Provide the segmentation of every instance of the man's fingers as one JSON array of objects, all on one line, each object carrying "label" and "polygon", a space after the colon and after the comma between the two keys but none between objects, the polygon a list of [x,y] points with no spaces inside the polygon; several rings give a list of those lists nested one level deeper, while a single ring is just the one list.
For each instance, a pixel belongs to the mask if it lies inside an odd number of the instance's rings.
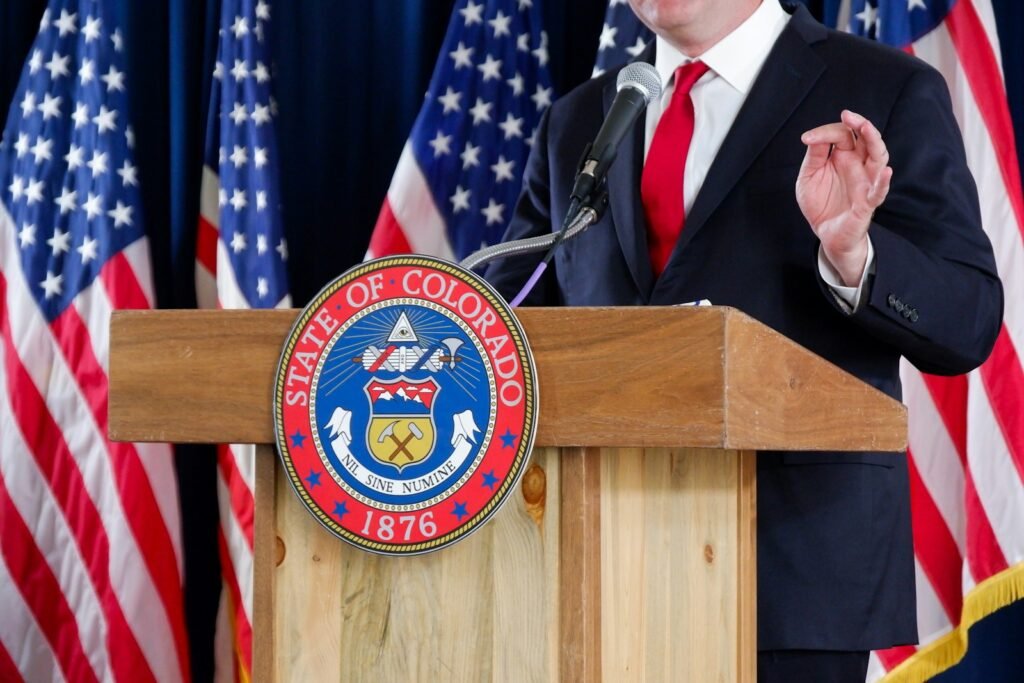
[{"label": "man's fingers", "polygon": [[866,118],[859,114],[850,110],[843,110],[841,113],[841,121],[850,128],[857,130],[868,120]]},{"label": "man's fingers", "polygon": [[856,112],[845,110],[841,113],[841,121],[817,127],[804,133],[801,138],[803,144],[830,144],[843,151],[856,150],[860,152],[865,162],[873,164],[876,172],[888,163],[888,152],[880,133],[870,121]]},{"label": "man's fingers", "polygon": [[886,166],[881,171],[877,179],[872,185],[867,195],[867,201],[873,210],[883,203],[886,197],[890,188],[893,171],[891,167]]},{"label": "man's fingers", "polygon": [[830,144],[809,144],[801,168],[801,175],[810,172],[816,171],[827,164],[832,145]]},{"label": "man's fingers", "polygon": [[[893,170],[888,166],[889,154],[879,131],[867,118],[845,109],[841,114],[841,121],[817,127],[804,133],[800,139],[808,148],[800,171],[802,177],[820,170],[828,164],[832,164],[857,206],[872,211],[884,201],[889,191]],[[833,150],[852,151],[853,154],[832,156]]]},{"label": "man's fingers", "polygon": [[816,145],[820,144],[833,145],[838,149],[846,151],[853,150],[856,145],[853,130],[843,123],[831,123],[813,129],[804,133],[801,137],[801,141],[807,145]]},{"label": "man's fingers", "polygon": [[844,124],[852,125],[857,132],[859,140],[863,141],[866,157],[865,162],[872,177],[876,176],[878,172],[888,164],[889,154],[881,134],[869,120],[853,112],[843,111]]}]

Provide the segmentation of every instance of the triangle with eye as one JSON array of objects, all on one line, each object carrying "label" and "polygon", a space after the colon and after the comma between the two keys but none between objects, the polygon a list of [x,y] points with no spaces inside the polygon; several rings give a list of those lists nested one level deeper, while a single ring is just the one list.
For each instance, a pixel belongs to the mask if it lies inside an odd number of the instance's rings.
[{"label": "triangle with eye", "polygon": [[417,343],[418,339],[405,312],[403,312],[393,328],[388,338],[387,342]]}]

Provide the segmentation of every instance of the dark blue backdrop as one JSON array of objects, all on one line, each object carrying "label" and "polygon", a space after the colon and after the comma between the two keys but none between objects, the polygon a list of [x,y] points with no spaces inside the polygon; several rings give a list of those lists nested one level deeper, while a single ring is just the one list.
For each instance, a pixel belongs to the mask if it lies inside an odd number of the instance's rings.
[{"label": "dark blue backdrop", "polygon": [[[272,40],[275,54],[285,223],[290,250],[290,283],[295,302],[304,302],[332,278],[361,259],[397,158],[421,103],[454,0],[295,0],[273,4]],[[125,36],[147,230],[151,240],[159,306],[167,308],[194,306],[192,274],[203,140],[218,4],[215,0],[113,0]],[[214,458],[195,448],[180,450],[179,465],[186,539],[187,602],[195,681],[211,680],[212,628],[219,584],[216,556]],[[551,37],[551,68],[558,93],[590,77],[606,0],[549,0],[545,4],[546,27]],[[1018,680],[1024,664],[1024,602],[991,616],[972,630],[970,654],[962,665],[940,677],[943,682]],[[46,0],[0,0],[0,114],[5,114]],[[999,26],[1008,88],[1018,140],[1024,140],[1024,7],[1020,0],[993,0]],[[805,0],[819,15],[824,0]]]}]

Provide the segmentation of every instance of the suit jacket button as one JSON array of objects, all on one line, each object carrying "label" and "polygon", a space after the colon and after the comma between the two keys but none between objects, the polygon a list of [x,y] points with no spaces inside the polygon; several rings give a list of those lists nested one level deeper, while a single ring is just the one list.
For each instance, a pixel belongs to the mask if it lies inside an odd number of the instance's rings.
[{"label": "suit jacket button", "polygon": [[917,322],[919,318],[919,315],[915,308],[911,312],[910,318],[911,322]]},{"label": "suit jacket button", "polygon": [[894,307],[896,302],[896,298],[893,294],[889,294],[887,300],[887,302],[890,307]]},{"label": "suit jacket button", "polygon": [[894,305],[896,312],[903,313],[906,308],[905,304],[901,301],[897,299]]}]

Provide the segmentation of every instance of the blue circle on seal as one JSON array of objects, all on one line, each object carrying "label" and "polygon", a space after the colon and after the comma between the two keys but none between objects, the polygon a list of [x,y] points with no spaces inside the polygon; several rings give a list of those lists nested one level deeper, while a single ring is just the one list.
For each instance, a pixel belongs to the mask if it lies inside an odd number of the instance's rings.
[{"label": "blue circle on seal", "polygon": [[[493,417],[487,382],[493,371],[481,351],[481,341],[465,323],[428,301],[407,299],[398,302],[390,300],[369,308],[338,333],[321,358],[315,382],[317,436],[336,481],[349,491],[377,504],[407,507],[436,500],[473,470],[492,437]],[[365,435],[361,443],[339,443],[336,433],[342,419],[349,435]]]}]

